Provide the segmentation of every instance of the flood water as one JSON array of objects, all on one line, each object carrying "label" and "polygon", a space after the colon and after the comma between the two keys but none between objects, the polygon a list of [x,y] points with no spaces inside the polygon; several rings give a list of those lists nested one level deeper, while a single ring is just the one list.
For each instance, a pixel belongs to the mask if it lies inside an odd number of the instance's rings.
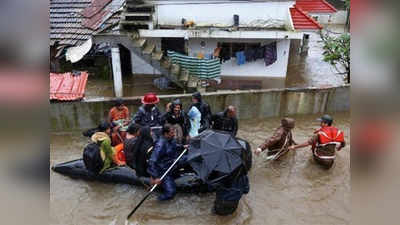
[{"label": "flood water", "polygon": [[[301,149],[291,152],[279,161],[273,162],[265,162],[262,157],[253,156],[253,167],[249,175],[250,183],[250,192],[241,199],[238,210],[231,216],[221,217],[211,214],[215,194],[178,194],[173,200],[161,203],[157,201],[154,195],[146,201],[130,220],[130,224],[165,224],[170,225],[185,224],[208,225],[212,224],[225,225],[229,224],[252,225],[262,224],[271,225],[341,225],[350,223],[350,113],[340,113],[334,115],[336,126],[345,132],[347,146],[338,153],[335,165],[329,170],[324,170],[314,163],[309,149]],[[50,171],[50,224],[57,225],[121,225],[125,223],[125,217],[143,197],[146,192],[144,188],[130,185],[114,184],[106,184],[73,179]],[[88,139],[82,136],[80,132],[71,133],[51,133],[50,155],[51,165],[75,159],[81,157],[84,146],[88,143]],[[263,120],[246,120],[240,121],[238,136],[248,140],[253,150],[280,125],[280,118],[272,118]],[[294,131],[294,139],[300,143],[306,140],[318,126],[317,115],[296,116],[296,127]]]},{"label": "flood water", "polygon": [[[289,58],[288,68],[286,80],[285,85],[287,87],[315,87],[338,86],[344,84],[343,76],[339,75],[332,65],[327,62],[323,61],[323,43],[321,39],[320,34],[315,32],[308,32],[309,36],[309,49],[307,54],[292,54]],[[338,35],[344,32],[344,26],[340,25],[330,25],[325,28],[330,31],[332,35]]]}]

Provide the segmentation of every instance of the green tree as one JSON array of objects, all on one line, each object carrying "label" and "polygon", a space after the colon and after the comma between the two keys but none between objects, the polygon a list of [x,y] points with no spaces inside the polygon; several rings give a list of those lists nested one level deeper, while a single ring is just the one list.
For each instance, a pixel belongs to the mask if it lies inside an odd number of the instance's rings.
[{"label": "green tree", "polygon": [[324,43],[323,50],[324,50],[323,54],[324,58],[323,60],[331,64],[336,70],[338,74],[344,75],[347,83],[350,83],[350,34],[348,33],[342,34],[339,36],[330,35],[326,33],[326,34],[321,33],[321,37]]}]

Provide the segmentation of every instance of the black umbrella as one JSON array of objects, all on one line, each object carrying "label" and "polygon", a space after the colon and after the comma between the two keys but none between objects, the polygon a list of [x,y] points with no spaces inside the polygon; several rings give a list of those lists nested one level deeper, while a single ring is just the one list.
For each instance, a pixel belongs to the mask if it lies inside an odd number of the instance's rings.
[{"label": "black umbrella", "polygon": [[189,148],[190,150],[187,157],[189,163],[193,169],[204,182],[210,183],[214,183],[229,175],[243,163],[241,155],[242,153],[242,146],[230,133],[212,130],[206,130],[198,136],[191,139]]}]

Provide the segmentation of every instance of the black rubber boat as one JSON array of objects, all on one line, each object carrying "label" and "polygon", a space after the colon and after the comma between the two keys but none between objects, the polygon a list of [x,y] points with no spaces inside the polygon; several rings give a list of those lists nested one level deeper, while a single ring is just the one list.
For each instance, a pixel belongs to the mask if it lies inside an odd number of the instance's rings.
[{"label": "black rubber boat", "polygon": [[[129,184],[141,186],[145,185],[149,186],[150,180],[148,177],[138,177],[133,169],[126,166],[110,169],[99,175],[95,175],[87,170],[84,164],[83,159],[78,159],[71,161],[62,163],[52,166],[52,170],[58,173],[74,178],[88,180],[93,180],[108,183],[116,183]],[[182,192],[190,193],[209,192],[214,190],[210,190],[208,185],[203,183],[197,176],[195,173],[182,173],[175,181],[177,185],[177,191]],[[252,164],[251,149],[249,144],[247,141],[238,138],[239,143],[242,145],[245,151],[249,151],[249,156],[246,160],[248,164]]]}]

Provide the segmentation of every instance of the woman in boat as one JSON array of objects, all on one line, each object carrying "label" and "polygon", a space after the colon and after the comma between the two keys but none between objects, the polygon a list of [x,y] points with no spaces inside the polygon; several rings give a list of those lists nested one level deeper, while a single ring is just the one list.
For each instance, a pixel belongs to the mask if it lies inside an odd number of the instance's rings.
[{"label": "woman in boat", "polygon": [[191,127],[189,131],[189,137],[191,138],[197,136],[199,133],[200,128],[201,124],[201,113],[196,106],[192,106],[188,112],[187,115],[189,119]]},{"label": "woman in boat", "polygon": [[83,157],[87,169],[96,174],[102,173],[107,169],[111,167],[113,163],[114,151],[113,147],[111,145],[111,140],[110,136],[111,130],[110,126],[106,121],[99,126],[99,131],[95,133],[91,136],[92,143],[85,147]]},{"label": "woman in boat", "polygon": [[169,110],[165,113],[163,115],[161,119],[161,124],[163,125],[168,124],[172,125],[175,130],[175,138],[178,144],[182,144],[186,143],[188,135],[189,135],[190,127],[190,123],[188,118],[182,107],[182,103],[179,99],[175,99],[170,106]]}]

